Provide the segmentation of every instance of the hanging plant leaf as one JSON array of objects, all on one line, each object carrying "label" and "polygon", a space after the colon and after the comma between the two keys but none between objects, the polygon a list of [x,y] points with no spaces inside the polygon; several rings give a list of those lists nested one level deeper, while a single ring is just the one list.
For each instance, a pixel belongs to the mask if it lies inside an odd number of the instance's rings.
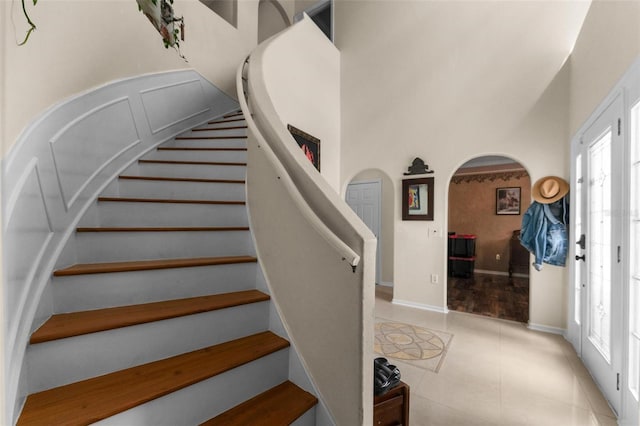
[{"label": "hanging plant leaf", "polygon": [[[21,0],[22,5],[22,9],[28,24],[30,25],[30,29],[28,30],[24,39],[21,43],[17,44],[20,46],[24,45],[28,40],[31,34],[36,28],[35,24],[32,22],[28,14],[26,9],[25,0]],[[37,3],[37,0],[33,0],[34,7]]]},{"label": "hanging plant leaf", "polygon": [[[173,47],[178,53],[180,57],[186,61],[186,58],[180,52],[180,47],[179,42],[182,38],[184,42],[184,19],[176,17],[172,8],[173,0],[137,0],[139,10],[143,12],[162,37],[165,48]],[[180,22],[180,29],[175,28],[175,22]]]}]

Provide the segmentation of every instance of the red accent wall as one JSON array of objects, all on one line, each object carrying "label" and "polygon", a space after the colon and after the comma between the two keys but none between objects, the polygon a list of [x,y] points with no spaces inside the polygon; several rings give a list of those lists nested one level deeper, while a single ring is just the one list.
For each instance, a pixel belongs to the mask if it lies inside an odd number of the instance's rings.
[{"label": "red accent wall", "polygon": [[[475,269],[504,272],[508,272],[509,258],[509,241],[514,230],[520,229],[523,215],[531,202],[531,184],[529,176],[520,178],[512,178],[506,181],[499,179],[492,181],[488,179],[481,182],[474,181],[457,183],[451,182],[449,188],[449,198],[448,231],[460,234],[473,234],[477,236],[476,243],[476,254]],[[504,187],[521,187],[521,210],[520,215],[496,215],[496,189]],[[500,260],[496,260],[496,254],[500,254]]]}]

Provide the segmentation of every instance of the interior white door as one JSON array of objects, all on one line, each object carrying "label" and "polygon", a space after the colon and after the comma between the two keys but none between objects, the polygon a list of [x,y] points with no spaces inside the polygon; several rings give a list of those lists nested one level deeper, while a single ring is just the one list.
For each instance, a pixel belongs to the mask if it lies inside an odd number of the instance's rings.
[{"label": "interior white door", "polygon": [[346,193],[346,202],[374,234],[377,239],[376,264],[376,283],[381,283],[381,243],[381,181],[362,181],[360,182],[353,182],[348,185]]},{"label": "interior white door", "polygon": [[582,300],[581,307],[582,358],[613,409],[619,412],[621,403],[620,380],[623,344],[622,325],[622,268],[620,256],[622,233],[621,201],[623,144],[620,120],[622,112],[622,99],[618,96],[584,133],[581,142],[582,173],[580,219],[581,232],[585,234],[583,256],[577,269],[583,286],[581,293]]}]

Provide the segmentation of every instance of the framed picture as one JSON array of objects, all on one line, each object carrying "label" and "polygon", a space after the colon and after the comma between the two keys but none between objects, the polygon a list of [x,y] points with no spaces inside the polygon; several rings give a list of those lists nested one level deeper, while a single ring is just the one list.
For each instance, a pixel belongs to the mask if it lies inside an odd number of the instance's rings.
[{"label": "framed picture", "polygon": [[425,178],[407,179],[403,180],[402,189],[402,201],[403,205],[402,210],[402,220],[413,220],[434,221],[434,177]]},{"label": "framed picture", "polygon": [[289,124],[287,128],[294,138],[305,155],[318,171],[320,171],[320,140],[299,129]]},{"label": "framed picture", "polygon": [[496,189],[496,215],[519,215],[521,210],[520,204],[521,192],[521,187],[504,187]]}]

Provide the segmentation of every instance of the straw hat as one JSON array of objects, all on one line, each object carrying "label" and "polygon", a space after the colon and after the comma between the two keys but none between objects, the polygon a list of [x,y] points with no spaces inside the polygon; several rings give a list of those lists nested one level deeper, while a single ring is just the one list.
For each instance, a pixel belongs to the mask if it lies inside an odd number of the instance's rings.
[{"label": "straw hat", "polygon": [[549,204],[559,200],[565,196],[569,191],[569,184],[562,178],[554,176],[547,176],[536,181],[532,189],[532,198],[536,201],[543,204]]}]

